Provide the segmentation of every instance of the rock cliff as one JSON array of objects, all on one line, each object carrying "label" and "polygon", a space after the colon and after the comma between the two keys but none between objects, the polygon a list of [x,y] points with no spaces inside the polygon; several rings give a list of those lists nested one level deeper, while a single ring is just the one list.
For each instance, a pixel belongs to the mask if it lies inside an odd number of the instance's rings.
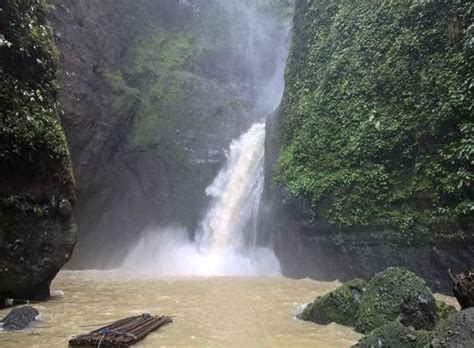
[{"label": "rock cliff", "polygon": [[469,158],[472,148],[472,120],[470,116],[472,53],[472,3],[465,1],[454,3],[401,3],[309,1],[296,1],[293,42],[287,67],[285,95],[281,110],[267,122],[267,159],[265,203],[262,209],[262,230],[274,238],[275,247],[286,275],[325,279],[367,277],[390,266],[404,266],[421,275],[436,289],[447,289],[446,273],[449,268],[473,267],[471,257],[474,247],[472,231],[472,167]]},{"label": "rock cliff", "polygon": [[72,206],[75,200],[74,187],[69,151],[59,118],[60,111],[57,98],[57,52],[53,42],[51,28],[46,18],[49,8],[44,1],[1,1],[0,6],[0,213],[0,300],[8,298],[18,299],[41,300],[49,298],[49,285],[59,270],[71,257],[76,240],[76,230],[72,215]]}]

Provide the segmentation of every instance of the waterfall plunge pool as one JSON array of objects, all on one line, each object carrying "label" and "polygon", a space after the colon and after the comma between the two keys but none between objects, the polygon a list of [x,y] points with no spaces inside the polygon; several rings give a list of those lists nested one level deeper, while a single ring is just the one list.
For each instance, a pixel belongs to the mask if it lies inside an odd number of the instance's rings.
[{"label": "waterfall plunge pool", "polygon": [[[0,332],[0,346],[4,348],[15,347],[66,347],[70,336],[90,331],[99,327],[84,327],[93,324],[101,324],[129,316],[144,313],[172,315],[175,322],[150,335],[135,347],[325,347],[351,347],[361,336],[349,328],[334,324],[321,326],[295,319],[296,312],[303,304],[314,300],[316,296],[324,294],[338,286],[338,282],[320,282],[307,279],[295,280],[279,277],[270,278],[248,277],[205,277],[153,278],[131,276],[119,271],[62,271],[52,284],[53,296],[49,302],[34,305],[42,314],[42,321],[36,324],[41,327],[18,332]],[[8,311],[2,310],[0,316],[4,316]]]}]

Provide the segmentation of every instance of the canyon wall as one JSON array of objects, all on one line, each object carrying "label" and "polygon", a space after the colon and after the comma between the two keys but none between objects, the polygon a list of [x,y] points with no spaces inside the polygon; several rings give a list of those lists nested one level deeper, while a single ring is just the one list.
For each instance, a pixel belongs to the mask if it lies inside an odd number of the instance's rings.
[{"label": "canyon wall", "polygon": [[345,279],[357,276],[368,276],[389,266],[400,265],[408,267],[429,280],[436,289],[447,289],[446,273],[449,267],[458,270],[472,266],[473,239],[472,208],[472,73],[473,4],[467,1],[451,3],[435,2],[368,2],[296,1],[293,42],[287,67],[285,96],[281,109],[267,124],[267,159],[265,203],[262,209],[261,229],[274,238],[275,247],[286,275],[324,279]]},{"label": "canyon wall", "polygon": [[0,5],[0,232],[0,306],[4,305],[3,300],[8,298],[19,299],[42,300],[49,297],[49,285],[59,270],[71,257],[76,240],[76,230],[72,215],[72,206],[75,200],[74,186],[69,151],[59,118],[61,111],[58,103],[56,78],[58,58],[47,16],[50,7],[43,1],[26,2],[2,1]]}]

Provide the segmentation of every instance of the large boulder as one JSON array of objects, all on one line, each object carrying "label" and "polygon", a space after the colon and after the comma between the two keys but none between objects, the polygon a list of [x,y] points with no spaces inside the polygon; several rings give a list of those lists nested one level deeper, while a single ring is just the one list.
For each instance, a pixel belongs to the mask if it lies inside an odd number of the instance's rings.
[{"label": "large boulder", "polygon": [[440,321],[433,331],[432,335],[431,344],[430,346],[434,348],[443,347],[474,347],[474,308],[471,308],[452,314],[446,319]]},{"label": "large boulder", "polygon": [[302,313],[298,317],[301,319],[314,322],[318,324],[326,325],[332,322],[344,325],[353,326],[356,320],[356,315],[359,309],[359,305],[363,294],[367,285],[366,281],[358,279],[354,279],[345,283],[340,287],[322,297],[318,297],[313,303],[308,305]]},{"label": "large boulder", "polygon": [[430,335],[428,331],[416,331],[413,329],[405,326],[397,321],[395,321],[376,329],[366,336],[361,339],[354,347],[362,348],[385,347],[397,347],[420,348],[425,347],[429,344]]},{"label": "large boulder", "polygon": [[70,259],[76,240],[76,231],[72,216],[71,206],[75,199],[73,179],[69,151],[59,118],[60,111],[57,99],[57,84],[56,77],[58,56],[46,16],[49,1],[1,1],[0,6],[0,194],[0,306],[5,298],[25,300],[41,300],[49,297],[49,285],[62,266]]},{"label": "large boulder", "polygon": [[423,279],[417,276],[413,273],[403,268],[389,268],[386,271],[376,274],[372,280],[368,283],[366,291],[362,297],[355,326],[356,330],[363,333],[367,333],[377,328],[396,320],[407,326],[411,326],[418,330],[422,329],[429,330],[434,328],[438,316],[436,302],[430,290]]},{"label": "large boulder", "polygon": [[40,314],[36,308],[29,306],[24,306],[19,308],[15,308],[1,321],[0,325],[3,329],[12,331],[15,330],[22,330],[28,327],[32,322],[38,318]]}]

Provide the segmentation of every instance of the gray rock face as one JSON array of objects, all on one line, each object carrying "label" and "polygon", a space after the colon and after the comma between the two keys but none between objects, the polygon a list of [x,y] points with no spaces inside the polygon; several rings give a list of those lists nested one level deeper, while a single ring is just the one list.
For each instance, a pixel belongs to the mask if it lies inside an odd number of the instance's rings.
[{"label": "gray rock face", "polygon": [[[112,110],[104,91],[103,75],[109,66],[116,64],[121,51],[126,46],[128,36],[113,26],[116,20],[112,1],[93,0],[88,2],[68,1],[51,1],[55,8],[49,16],[54,28],[54,37],[60,52],[59,91],[59,99],[64,112],[62,120],[70,148],[76,182],[76,191],[78,199],[76,208],[78,231],[89,231],[93,237],[96,233],[106,205],[124,196],[124,187],[115,193],[123,170],[116,165],[114,157],[118,150],[123,134],[130,124],[135,106],[133,102],[116,110]],[[68,206],[62,205],[60,214],[68,214]],[[98,253],[98,248],[90,252],[92,257]],[[123,1],[117,1],[117,12],[118,12]],[[85,232],[79,236],[80,243],[85,237]]]},{"label": "gray rock face", "polygon": [[375,330],[363,338],[355,345],[352,347],[365,348],[373,348],[378,347],[382,348],[401,347],[421,348],[426,347],[429,342],[429,332],[425,331],[416,331],[403,325],[400,322],[394,321],[383,326]]},{"label": "gray rock face", "polygon": [[[0,233],[0,252],[2,256],[0,260],[0,299],[11,298],[21,300],[45,300],[50,296],[49,287],[51,282],[61,268],[71,257],[76,240],[76,230],[71,217],[63,218],[57,210],[46,217],[39,217],[23,213],[9,219],[12,224],[8,230],[3,229]],[[13,210],[8,209],[2,212],[13,214]],[[8,235],[2,235],[2,231],[9,231]]]},{"label": "gray rock face", "polygon": [[433,332],[430,347],[436,348],[445,347],[453,348],[462,347],[470,347],[474,346],[474,308],[471,308],[452,314],[446,319],[442,321],[438,324]]},{"label": "gray rock face", "polygon": [[21,330],[26,328],[37,318],[40,313],[34,308],[30,306],[25,306],[20,308],[16,308],[10,311],[7,315],[2,321],[2,327],[6,330]]}]

